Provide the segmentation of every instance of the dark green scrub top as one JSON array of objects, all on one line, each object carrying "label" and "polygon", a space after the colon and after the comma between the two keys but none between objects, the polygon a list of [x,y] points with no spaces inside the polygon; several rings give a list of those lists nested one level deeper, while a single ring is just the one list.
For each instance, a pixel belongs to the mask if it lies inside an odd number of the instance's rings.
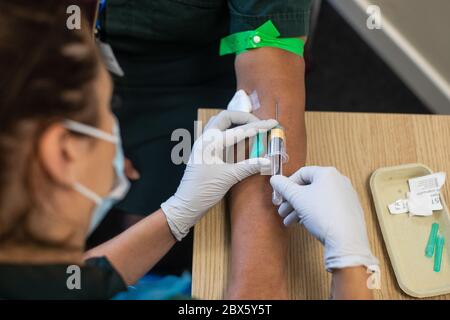
[{"label": "dark green scrub top", "polygon": [[102,19],[110,41],[117,49],[136,52],[142,52],[158,54],[162,53],[173,55],[180,51],[184,51],[213,42],[217,42],[220,38],[231,33],[255,29],[271,18],[283,37],[307,36],[309,26],[310,8],[311,0],[107,0],[107,15]]},{"label": "dark green scrub top", "polygon": [[133,182],[130,192],[124,201],[118,205],[119,209],[130,213],[146,215],[158,209],[161,203],[175,192],[184,170],[184,165],[174,165],[171,160],[171,150],[179,141],[171,141],[171,134],[175,129],[184,128],[192,134],[196,117],[197,108],[225,108],[235,92],[234,56],[219,57],[219,40],[230,33],[256,28],[271,18],[284,37],[302,36],[308,33],[310,0],[107,0],[107,6],[101,18],[104,41],[111,45],[125,73],[125,78],[115,78],[115,92],[122,99],[122,107],[114,110],[120,120],[126,156],[131,159],[141,174],[141,180]]},{"label": "dark green scrub top", "polygon": [[81,283],[81,289],[68,290],[67,285],[67,279],[73,273],[67,273],[68,264],[37,265],[0,264],[0,299],[17,299],[21,300],[30,299],[43,299],[47,300],[60,299],[110,299],[118,293],[127,290],[126,285],[120,276],[105,257],[101,258],[95,258],[87,260],[85,266],[80,267]]}]

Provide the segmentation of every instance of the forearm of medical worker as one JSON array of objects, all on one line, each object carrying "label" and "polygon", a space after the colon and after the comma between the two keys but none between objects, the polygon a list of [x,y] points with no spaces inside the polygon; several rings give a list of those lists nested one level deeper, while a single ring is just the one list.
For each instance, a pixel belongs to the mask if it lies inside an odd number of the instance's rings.
[{"label": "forearm of medical worker", "polygon": [[155,212],[131,227],[131,228],[107,242],[88,251],[85,256],[86,259],[91,257],[106,256],[128,285],[134,284],[154,266],[170,249],[177,242],[172,234],[163,211],[160,209]]},{"label": "forearm of medical worker", "polygon": [[335,269],[333,272],[331,288],[331,294],[330,298],[337,300],[369,300],[373,299],[372,289],[371,291],[367,286],[368,276],[369,276],[365,267],[361,266],[353,267],[339,269]]},{"label": "forearm of medical worker", "polygon": [[[271,199],[272,190],[268,176],[257,175],[242,181],[231,190],[229,201],[231,216],[232,244],[232,256],[231,279],[228,291],[228,299],[281,299],[288,298],[286,266],[288,237],[288,230],[284,226]],[[243,89],[249,94],[256,91],[261,107],[253,113],[261,119],[276,118],[276,104],[278,104],[278,121],[285,129],[288,155],[290,159],[284,168],[284,174],[289,175],[305,163],[306,153],[306,140],[304,116],[305,98],[304,69],[305,69],[304,59],[292,53],[275,48],[265,47],[243,53],[237,56],[235,63],[238,89]]]}]

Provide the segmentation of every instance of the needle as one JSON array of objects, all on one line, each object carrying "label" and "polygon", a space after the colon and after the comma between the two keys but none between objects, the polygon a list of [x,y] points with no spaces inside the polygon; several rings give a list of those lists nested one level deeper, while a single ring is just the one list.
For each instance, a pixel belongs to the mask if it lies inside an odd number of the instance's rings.
[{"label": "needle", "polygon": [[278,120],[278,103],[276,103],[275,118],[275,120],[279,121]]}]

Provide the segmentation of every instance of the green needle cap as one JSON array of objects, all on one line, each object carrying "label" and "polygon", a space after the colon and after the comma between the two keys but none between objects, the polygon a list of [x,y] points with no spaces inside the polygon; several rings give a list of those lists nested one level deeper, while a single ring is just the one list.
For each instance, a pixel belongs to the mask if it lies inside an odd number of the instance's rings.
[{"label": "green needle cap", "polygon": [[265,136],[264,134],[260,132],[256,137],[255,141],[254,141],[250,155],[250,158],[258,158],[264,155],[265,149],[264,145],[264,141],[263,141]]}]

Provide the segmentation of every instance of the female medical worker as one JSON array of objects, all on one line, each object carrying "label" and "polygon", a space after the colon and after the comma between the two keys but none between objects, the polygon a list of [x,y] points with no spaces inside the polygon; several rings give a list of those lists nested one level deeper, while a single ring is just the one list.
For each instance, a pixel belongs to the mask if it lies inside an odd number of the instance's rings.
[{"label": "female medical worker", "polygon": [[109,298],[143,276],[177,241],[182,239],[209,208],[219,201],[234,184],[247,177],[258,173],[267,160],[263,159],[226,165],[220,158],[224,148],[255,134],[260,130],[269,130],[278,123],[274,120],[260,121],[250,114],[224,111],[209,122],[202,136],[195,142],[189,163],[176,193],[161,205],[160,209],[115,238],[84,253],[85,239],[101,220],[115,202],[123,198],[128,190],[128,183],[124,173],[124,160],[118,124],[110,110],[112,82],[100,60],[86,24],[82,25],[81,30],[67,30],[65,8],[60,1],[18,1],[0,1],[0,70],[0,162],[2,166],[0,173],[0,298],[98,298]]}]

